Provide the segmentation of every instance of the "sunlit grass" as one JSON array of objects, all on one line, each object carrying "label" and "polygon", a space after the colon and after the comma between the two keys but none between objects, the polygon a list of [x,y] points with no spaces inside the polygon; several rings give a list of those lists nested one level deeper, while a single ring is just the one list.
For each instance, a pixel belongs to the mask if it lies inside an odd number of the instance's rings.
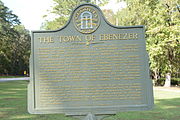
[{"label": "sunlit grass", "polygon": [[36,117],[32,115],[16,115],[9,118],[12,119],[31,119]]},{"label": "sunlit grass", "polygon": [[[77,120],[77,119],[70,117],[68,117],[62,114],[57,114],[37,115],[33,115],[28,113],[27,110],[27,87],[28,81],[10,81],[8,82],[0,82],[0,120]],[[155,98],[155,105],[153,110],[149,111],[144,111],[126,112],[122,112],[116,114],[118,115],[113,115],[109,117],[107,117],[103,120],[179,120],[180,118],[180,95],[178,92],[174,92],[164,91],[155,90],[154,94]]]}]

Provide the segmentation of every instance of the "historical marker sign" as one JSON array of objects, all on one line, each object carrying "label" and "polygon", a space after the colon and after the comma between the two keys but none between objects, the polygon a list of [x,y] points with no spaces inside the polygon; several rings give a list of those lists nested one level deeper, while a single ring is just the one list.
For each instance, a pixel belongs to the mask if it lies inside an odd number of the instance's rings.
[{"label": "historical marker sign", "polygon": [[98,114],[114,114],[119,111],[146,110],[152,108],[153,103],[152,84],[149,78],[148,56],[146,52],[144,30],[144,26],[119,27],[111,25],[106,21],[101,11],[97,6],[90,4],[82,4],[73,11],[69,21],[64,27],[59,30],[53,31],[33,31],[32,33],[31,65],[30,64],[31,72],[31,80],[28,89],[28,109],[30,113],[38,114],[55,113],[64,113],[68,115],[85,115],[89,113]]}]

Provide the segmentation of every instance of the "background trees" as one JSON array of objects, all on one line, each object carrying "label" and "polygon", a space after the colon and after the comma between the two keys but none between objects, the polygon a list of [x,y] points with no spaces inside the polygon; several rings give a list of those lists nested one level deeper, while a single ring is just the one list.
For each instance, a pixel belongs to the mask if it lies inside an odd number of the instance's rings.
[{"label": "background trees", "polygon": [[[75,7],[79,5],[82,1],[83,0],[66,0],[68,1],[64,0],[52,0],[54,1],[54,5],[50,11],[49,9],[49,14],[54,15],[56,18],[53,20],[47,20],[43,23],[42,28],[48,30],[53,30],[58,29],[65,25],[68,20],[71,13]],[[100,5],[100,6],[105,4],[109,1],[107,0],[91,0],[91,3]],[[44,15],[44,18],[48,18],[49,17],[48,15]]]},{"label": "background trees", "polygon": [[146,25],[147,49],[149,53],[150,61],[150,67],[152,71],[152,76],[157,80],[160,76],[165,77],[166,74],[169,73],[174,77],[179,77],[180,65],[180,11],[180,1],[178,0],[126,0],[127,4],[127,8],[123,9],[123,10],[118,12],[119,25]]},{"label": "background trees", "polygon": [[7,75],[9,74],[14,75],[18,75],[23,74],[24,69],[25,70],[28,70],[29,62],[28,63],[30,51],[30,40],[29,31],[28,31],[21,25],[19,20],[17,16],[16,15],[12,13],[12,11],[7,8],[0,0],[0,74],[2,75],[6,74]]}]

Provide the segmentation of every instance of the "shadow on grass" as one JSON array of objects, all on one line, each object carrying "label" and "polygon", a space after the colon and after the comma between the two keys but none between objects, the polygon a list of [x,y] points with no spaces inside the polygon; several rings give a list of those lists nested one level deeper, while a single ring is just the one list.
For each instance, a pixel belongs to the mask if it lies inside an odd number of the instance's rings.
[{"label": "shadow on grass", "polygon": [[[62,114],[40,115],[32,115],[27,112],[27,89],[28,81],[12,81],[8,82],[4,82],[0,83],[0,120],[77,120],[77,119],[69,117],[66,116]],[[180,119],[180,98],[176,97],[178,98],[168,99],[156,99],[155,102],[155,106],[153,110],[149,111],[127,112],[122,112],[118,113],[115,115],[105,118],[104,120],[176,120]]]}]

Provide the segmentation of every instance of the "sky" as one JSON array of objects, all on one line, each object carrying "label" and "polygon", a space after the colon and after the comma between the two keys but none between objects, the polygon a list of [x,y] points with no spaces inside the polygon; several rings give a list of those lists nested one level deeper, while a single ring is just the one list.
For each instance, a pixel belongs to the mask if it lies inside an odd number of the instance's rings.
[{"label": "sky", "polygon": [[[40,28],[40,27],[45,20],[42,16],[48,14],[48,11],[46,10],[50,10],[53,5],[53,0],[1,0],[9,9],[13,11],[13,13],[17,15],[21,22],[25,27],[26,29],[31,30],[39,30]],[[102,9],[111,9],[114,11],[112,12],[117,12],[119,8],[120,9],[125,6],[125,3],[116,3],[115,0],[110,0],[109,4],[105,5],[107,6],[102,7]]]}]

